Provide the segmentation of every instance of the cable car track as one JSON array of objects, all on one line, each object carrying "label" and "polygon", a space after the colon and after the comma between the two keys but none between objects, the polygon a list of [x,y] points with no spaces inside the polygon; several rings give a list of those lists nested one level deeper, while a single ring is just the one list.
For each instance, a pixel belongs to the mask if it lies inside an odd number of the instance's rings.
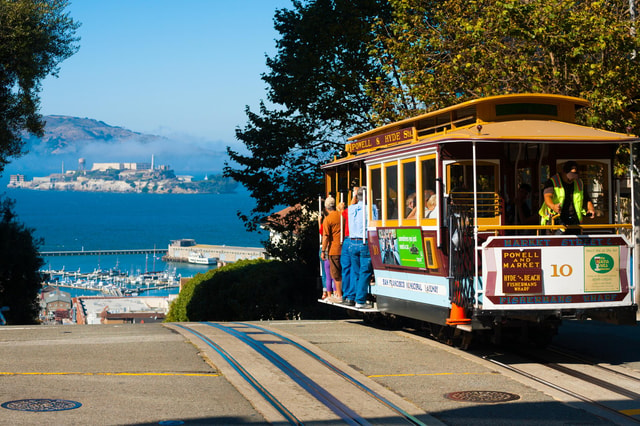
[{"label": "cable car track", "polygon": [[[534,354],[517,351],[501,354],[486,354],[480,356],[491,363],[534,381],[569,397],[583,402],[595,408],[594,412],[608,418],[618,424],[640,424],[640,420],[630,413],[637,414],[640,403],[640,375],[636,376],[603,366],[592,360],[588,360],[577,354],[566,352],[558,348],[550,348],[544,351],[538,351]],[[500,357],[507,358],[500,362]],[[564,361],[558,357],[565,357]],[[622,406],[631,407],[621,409]]]},{"label": "cable car track", "polygon": [[[219,323],[206,322],[194,324],[175,324],[173,325],[197,338],[193,343],[199,347],[203,344],[214,351],[242,380],[257,392],[259,396],[278,412],[281,418],[267,420],[280,422],[284,420],[290,424],[302,424],[309,422],[336,420],[353,425],[386,424],[401,424],[426,425],[416,415],[430,417],[414,407],[409,408],[413,414],[397,399],[394,403],[392,394],[383,395],[383,390],[371,388],[375,383],[368,384],[365,377],[358,378],[355,372],[349,372],[316,352],[279,333],[257,325],[245,323]],[[314,399],[320,408],[301,410],[299,406],[300,399]],[[216,366],[229,378],[225,373],[223,363],[216,362]],[[298,395],[298,400],[290,398],[292,394]],[[269,372],[262,371],[260,365]]]}]

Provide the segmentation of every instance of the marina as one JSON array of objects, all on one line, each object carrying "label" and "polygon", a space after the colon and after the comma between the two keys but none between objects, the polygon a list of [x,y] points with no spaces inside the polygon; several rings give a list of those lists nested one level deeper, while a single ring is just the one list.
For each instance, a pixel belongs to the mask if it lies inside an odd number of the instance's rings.
[{"label": "marina", "polygon": [[180,286],[181,276],[167,271],[159,272],[147,272],[137,275],[130,275],[117,269],[105,270],[95,270],[89,273],[83,273],[79,271],[68,271],[63,270],[42,270],[44,276],[43,287],[52,287],[72,293],[76,296],[85,295],[105,295],[121,297],[130,296],[136,296],[142,294],[156,294],[160,291],[164,291],[170,294],[178,294]]}]

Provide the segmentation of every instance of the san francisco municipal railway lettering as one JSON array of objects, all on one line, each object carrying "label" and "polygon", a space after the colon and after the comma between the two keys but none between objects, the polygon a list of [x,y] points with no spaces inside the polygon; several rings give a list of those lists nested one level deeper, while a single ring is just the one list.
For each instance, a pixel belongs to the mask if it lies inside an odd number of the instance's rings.
[{"label": "san francisco municipal railway lettering", "polygon": [[542,288],[541,249],[525,249],[521,250],[504,250],[502,253],[503,292],[508,294],[511,293],[538,293],[542,292]]},{"label": "san francisco municipal railway lettering", "polygon": [[444,294],[444,289],[439,286],[435,284],[430,284],[411,281],[399,280],[397,279],[381,278],[379,284],[386,287],[390,287],[410,290],[434,294]]}]

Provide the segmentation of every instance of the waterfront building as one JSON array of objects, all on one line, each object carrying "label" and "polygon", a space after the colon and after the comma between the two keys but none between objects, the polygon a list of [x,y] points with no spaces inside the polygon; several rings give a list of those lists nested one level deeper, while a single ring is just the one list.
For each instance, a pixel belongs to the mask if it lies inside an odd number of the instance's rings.
[{"label": "waterfront building", "polygon": [[44,320],[54,320],[61,322],[65,319],[70,318],[70,313],[72,305],[70,293],[65,292],[55,287],[47,287],[42,291],[40,303],[41,311],[41,318]]},{"label": "waterfront building", "polygon": [[168,312],[170,303],[178,294],[167,297],[105,297],[85,296],[73,298],[73,311],[76,324],[128,324],[158,322],[162,322]]}]

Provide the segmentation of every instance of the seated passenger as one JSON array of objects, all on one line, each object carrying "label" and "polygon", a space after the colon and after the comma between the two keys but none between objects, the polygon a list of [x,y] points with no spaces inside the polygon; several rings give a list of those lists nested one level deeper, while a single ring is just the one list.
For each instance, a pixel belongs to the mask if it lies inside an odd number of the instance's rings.
[{"label": "seated passenger", "polygon": [[416,199],[416,195],[417,194],[413,193],[407,197],[406,204],[406,210],[405,208],[406,215],[406,219],[416,219],[416,212],[417,208]]},{"label": "seated passenger", "polygon": [[434,194],[429,197],[429,198],[426,203],[425,208],[425,218],[436,218],[438,214],[436,207],[437,207],[437,198],[435,194]]}]

